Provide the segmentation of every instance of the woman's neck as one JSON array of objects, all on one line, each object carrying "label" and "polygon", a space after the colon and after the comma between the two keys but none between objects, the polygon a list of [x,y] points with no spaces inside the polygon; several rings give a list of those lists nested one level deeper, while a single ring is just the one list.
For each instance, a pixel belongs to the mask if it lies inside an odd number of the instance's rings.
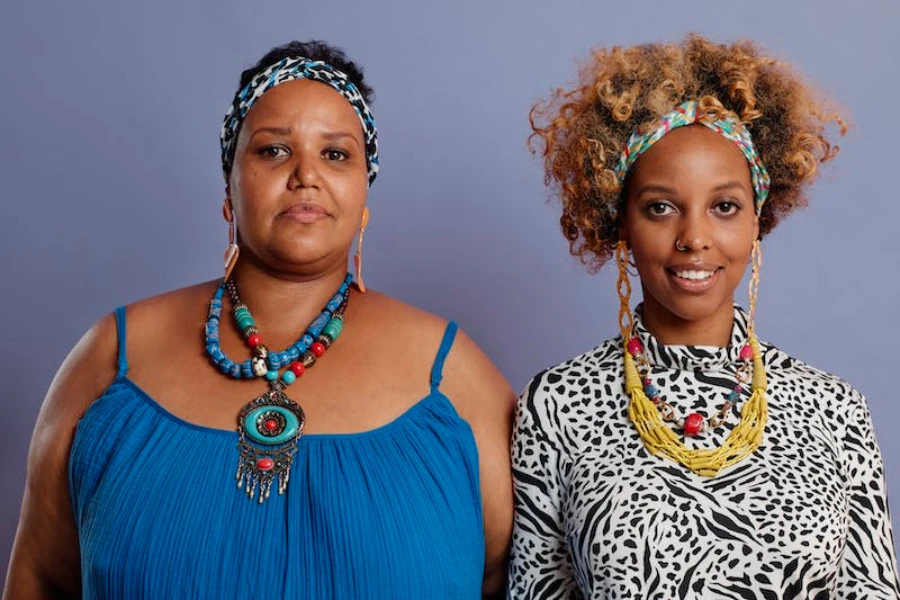
[{"label": "woman's neck", "polygon": [[645,297],[641,314],[643,326],[658,340],[665,345],[705,346],[726,347],[730,344],[734,315],[733,303],[725,303],[712,314],[700,319],[687,319],[679,316],[660,305],[651,298]]}]

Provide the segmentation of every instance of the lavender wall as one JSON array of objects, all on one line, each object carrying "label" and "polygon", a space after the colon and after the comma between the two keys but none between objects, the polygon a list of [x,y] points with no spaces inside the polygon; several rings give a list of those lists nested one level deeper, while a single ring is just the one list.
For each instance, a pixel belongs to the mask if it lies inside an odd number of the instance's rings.
[{"label": "lavender wall", "polygon": [[0,223],[0,312],[4,317],[0,359],[5,366],[0,441],[0,569],[5,572],[24,480],[27,443],[44,393],[61,359],[90,323],[119,304],[218,275],[226,234],[219,212],[223,193],[218,164],[217,130],[240,71],[271,46],[294,38],[320,37],[342,46],[363,64],[375,88],[383,168],[370,198],[373,212],[366,244],[367,283],[385,292],[461,322],[519,389],[535,371],[587,349],[615,332],[616,312],[612,273],[589,277],[568,254],[552,205],[547,205],[539,163],[525,151],[528,106],[553,86],[573,80],[576,60],[593,45],[672,39],[694,30],[724,41],[741,35],[755,38],[827,89],[853,114],[855,126],[834,166],[816,187],[810,207],[784,224],[766,242],[758,325],[760,335],[807,361],[849,379],[868,396],[883,450],[896,514],[900,514],[900,436],[891,435],[900,416],[896,393],[898,251],[894,234],[900,218],[895,147],[900,134],[897,117],[900,5],[895,0],[803,3],[763,0],[750,3],[688,2],[677,11],[670,2],[456,1],[442,4],[397,0],[368,3],[333,0],[311,4],[275,0],[264,2],[87,0],[80,2],[9,2],[0,21],[0,172],[4,193]]}]

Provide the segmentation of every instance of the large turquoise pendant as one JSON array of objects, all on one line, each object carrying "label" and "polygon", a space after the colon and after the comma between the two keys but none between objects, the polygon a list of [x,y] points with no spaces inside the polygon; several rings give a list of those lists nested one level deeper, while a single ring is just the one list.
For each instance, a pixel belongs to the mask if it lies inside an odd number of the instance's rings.
[{"label": "large turquoise pendant", "polygon": [[260,505],[269,497],[273,481],[277,480],[278,494],[283,494],[288,484],[293,458],[305,424],[305,416],[302,408],[285,394],[279,382],[273,382],[271,390],[245,405],[237,416],[237,430],[240,435],[238,447],[240,457],[236,477],[238,489],[243,487],[250,499],[257,498]]}]

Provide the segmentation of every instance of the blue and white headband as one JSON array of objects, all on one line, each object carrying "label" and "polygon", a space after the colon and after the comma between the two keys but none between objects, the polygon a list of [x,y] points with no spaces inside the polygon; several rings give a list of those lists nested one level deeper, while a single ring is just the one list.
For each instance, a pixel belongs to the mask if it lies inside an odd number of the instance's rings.
[{"label": "blue and white headband", "polygon": [[225,173],[229,173],[233,164],[236,143],[240,126],[253,105],[264,93],[277,85],[288,81],[306,79],[314,80],[328,85],[343,96],[355,110],[360,120],[364,134],[369,187],[374,181],[378,171],[377,133],[374,117],[359,90],[346,74],[321,61],[314,61],[301,57],[293,57],[280,60],[259,73],[237,93],[225,116],[220,133],[222,167]]}]

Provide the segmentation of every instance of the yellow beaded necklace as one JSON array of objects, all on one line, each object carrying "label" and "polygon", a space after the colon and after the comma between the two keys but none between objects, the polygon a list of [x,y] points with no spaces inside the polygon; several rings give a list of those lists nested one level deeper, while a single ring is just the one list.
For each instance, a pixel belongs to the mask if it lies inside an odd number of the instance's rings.
[{"label": "yellow beaded necklace", "polygon": [[630,306],[631,285],[627,275],[628,250],[624,241],[617,245],[616,258],[619,268],[619,276],[617,288],[620,301],[619,321],[623,339],[625,390],[629,397],[628,416],[638,432],[646,448],[651,454],[672,460],[702,476],[713,477],[722,469],[740,461],[757,449],[761,443],[767,418],[766,377],[758,342],[754,334],[753,327],[758,282],[759,252],[754,250],[754,267],[750,285],[750,315],[748,327],[749,345],[752,351],[753,370],[751,398],[742,407],[740,421],[721,446],[709,449],[692,449],[687,447],[673,430],[665,424],[657,407],[645,393],[643,383],[628,347],[634,327]]}]

